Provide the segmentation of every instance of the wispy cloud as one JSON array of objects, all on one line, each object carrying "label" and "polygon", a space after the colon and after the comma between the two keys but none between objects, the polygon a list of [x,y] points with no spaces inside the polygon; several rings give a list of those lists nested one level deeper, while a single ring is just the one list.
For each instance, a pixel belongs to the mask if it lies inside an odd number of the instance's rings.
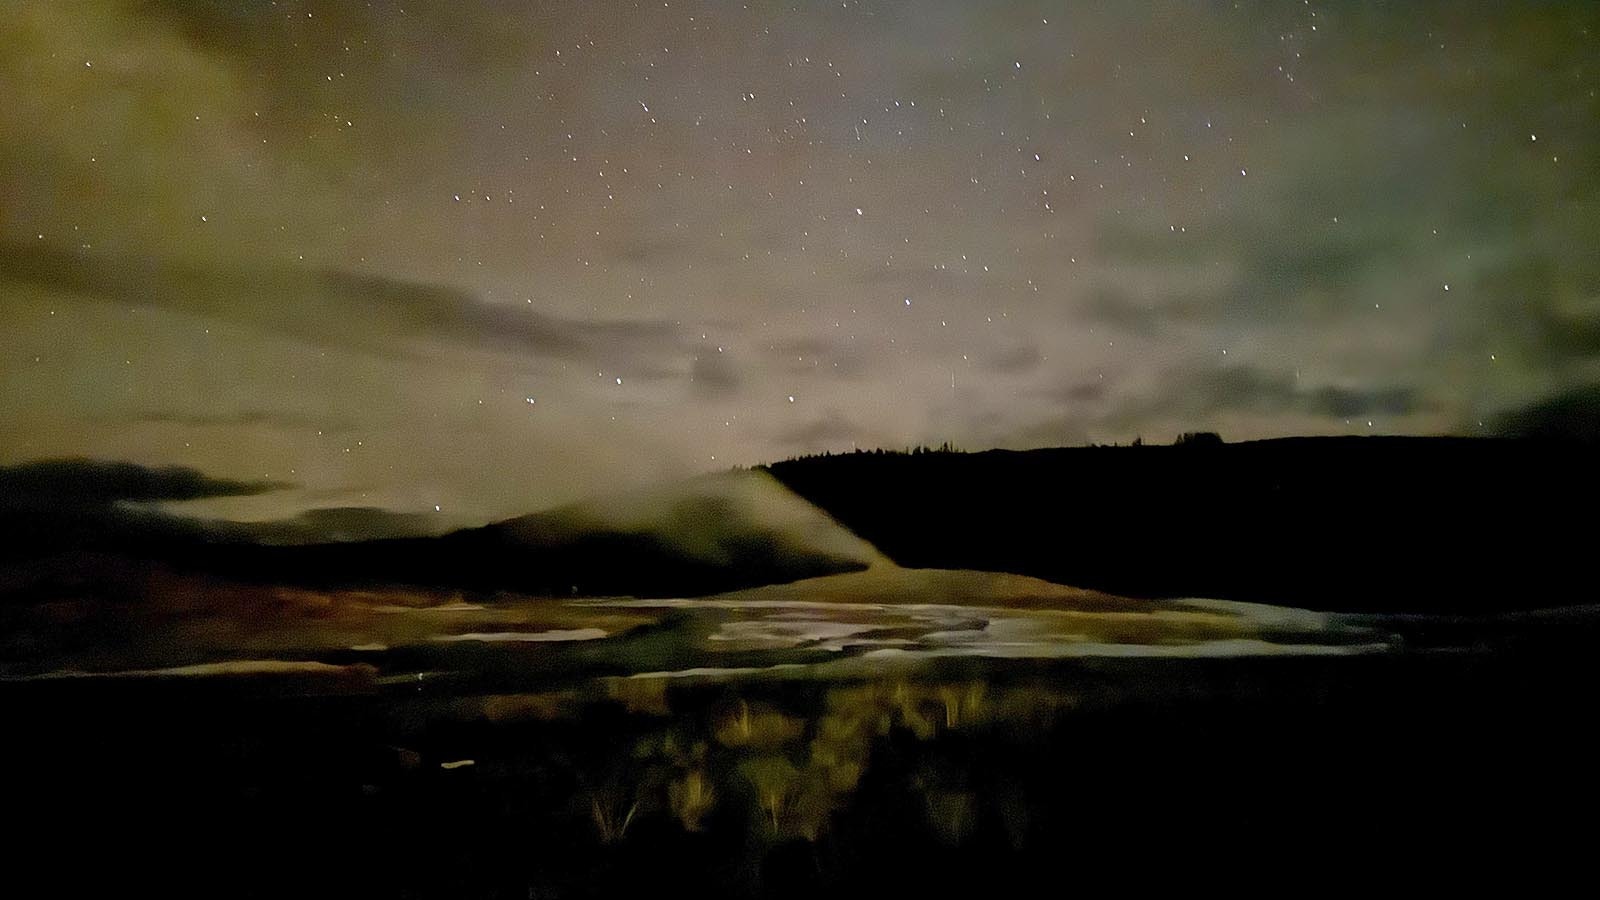
[{"label": "wispy cloud", "polygon": [[655,364],[690,353],[694,347],[678,323],[661,319],[567,318],[510,303],[493,303],[462,289],[347,272],[271,267],[211,268],[145,256],[118,256],[66,251],[17,243],[0,243],[0,278],[90,302],[167,309],[219,319],[311,342],[389,355],[410,355],[421,345],[442,341],[563,360],[596,361],[614,368]]},{"label": "wispy cloud", "polygon": [[26,508],[41,507],[53,510],[103,508],[126,502],[182,501],[217,497],[258,495],[289,486],[273,481],[243,481],[213,478],[193,469],[184,467],[146,467],[130,463],[74,458],[38,461],[0,468],[0,507]]}]

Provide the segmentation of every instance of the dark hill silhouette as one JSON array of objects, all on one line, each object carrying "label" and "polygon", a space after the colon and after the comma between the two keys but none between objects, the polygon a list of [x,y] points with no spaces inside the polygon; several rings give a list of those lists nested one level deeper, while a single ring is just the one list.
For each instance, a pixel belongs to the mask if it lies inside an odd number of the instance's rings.
[{"label": "dark hill silhouette", "polygon": [[[642,492],[603,498],[448,534],[294,544],[265,544],[262,538],[297,533],[298,520],[283,528],[188,519],[123,502],[128,497],[181,497],[257,491],[257,486],[211,481],[186,470],[146,470],[127,465],[68,461],[0,471],[0,486],[11,481],[43,487],[14,493],[28,502],[0,503],[0,592],[10,597],[49,596],[65,587],[121,595],[144,561],[241,581],[323,587],[408,586],[487,593],[502,591],[555,596],[585,595],[694,596],[864,569],[876,556],[873,550],[760,472],[729,472]],[[38,471],[86,471],[84,478],[42,478]],[[52,493],[89,497],[75,504],[51,502]]]},{"label": "dark hill silhouette", "polygon": [[795,459],[766,467],[781,482],[904,566],[984,569],[1021,573],[1067,584],[1142,597],[1205,596],[1330,610],[1477,613],[1594,603],[1593,518],[1600,506],[1600,475],[1591,447],[1572,442],[1450,438],[1287,438],[1236,444],[1190,440],[1179,446],[1096,447],[971,453],[853,454]]},{"label": "dark hill silhouette", "polygon": [[392,584],[487,592],[506,591],[553,596],[631,595],[645,597],[694,596],[864,569],[870,549],[808,539],[812,536],[754,516],[736,499],[722,494],[691,492],[665,500],[650,523],[621,524],[594,515],[581,504],[437,536],[295,546],[267,546],[237,543],[209,549],[204,569],[241,580],[281,581],[328,586]]},{"label": "dark hill silhouette", "polygon": [[220,545],[205,548],[206,559],[179,560],[191,567],[243,581],[279,582],[328,587],[379,585],[410,585],[440,589],[487,592],[506,591],[549,596],[695,596],[866,568],[865,564],[783,544],[762,533],[732,537],[726,544],[727,557],[716,562],[686,555],[654,533],[602,532],[579,534],[555,544],[530,547],[497,525],[430,538],[407,538],[304,546]]}]

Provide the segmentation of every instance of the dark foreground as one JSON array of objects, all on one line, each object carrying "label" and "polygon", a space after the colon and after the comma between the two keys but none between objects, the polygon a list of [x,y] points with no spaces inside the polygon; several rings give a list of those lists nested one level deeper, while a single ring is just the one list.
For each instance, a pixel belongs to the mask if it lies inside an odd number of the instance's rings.
[{"label": "dark foreground", "polygon": [[7,721],[0,770],[11,836],[1,890],[8,896],[668,897],[775,896],[989,896],[1033,885],[1052,894],[1104,887],[1300,891],[1333,882],[1369,888],[1507,883],[1523,890],[1583,870],[1592,853],[1597,789],[1592,628],[1575,626],[1512,645],[1362,656],[1219,659],[944,660],[867,677],[770,676],[604,679],[493,691],[404,679],[377,682],[266,675],[218,679],[70,680],[0,685]]}]

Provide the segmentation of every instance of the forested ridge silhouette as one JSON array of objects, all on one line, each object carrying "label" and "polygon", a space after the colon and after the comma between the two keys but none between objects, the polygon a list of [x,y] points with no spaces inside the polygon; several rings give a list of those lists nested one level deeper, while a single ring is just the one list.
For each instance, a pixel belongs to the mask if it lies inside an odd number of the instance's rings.
[{"label": "forested ridge silhouette", "polygon": [[1227,443],[1203,432],[1172,445],[1099,446],[1032,450],[865,452],[798,458],[766,467],[784,484],[904,566],[1001,570],[1134,596],[1204,596],[1342,611],[1479,613],[1591,603],[1592,520],[1600,506],[1600,482],[1591,445],[1578,442],[1440,437],[1326,437]]}]

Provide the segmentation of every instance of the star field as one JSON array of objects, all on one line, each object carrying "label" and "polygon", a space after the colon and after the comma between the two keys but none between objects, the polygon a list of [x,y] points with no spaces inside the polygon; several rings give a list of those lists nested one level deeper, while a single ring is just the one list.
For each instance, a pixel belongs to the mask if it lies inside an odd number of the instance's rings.
[{"label": "star field", "polygon": [[224,2],[27,0],[0,26],[0,398],[0,463],[80,454],[296,484],[289,492],[213,501],[220,514],[265,518],[326,505],[378,506],[475,522],[634,483],[823,450],[945,443],[973,449],[1156,439],[1205,428],[1234,439],[1332,433],[1489,433],[1500,415],[1600,381],[1600,11],[1584,3],[1078,2]]}]

